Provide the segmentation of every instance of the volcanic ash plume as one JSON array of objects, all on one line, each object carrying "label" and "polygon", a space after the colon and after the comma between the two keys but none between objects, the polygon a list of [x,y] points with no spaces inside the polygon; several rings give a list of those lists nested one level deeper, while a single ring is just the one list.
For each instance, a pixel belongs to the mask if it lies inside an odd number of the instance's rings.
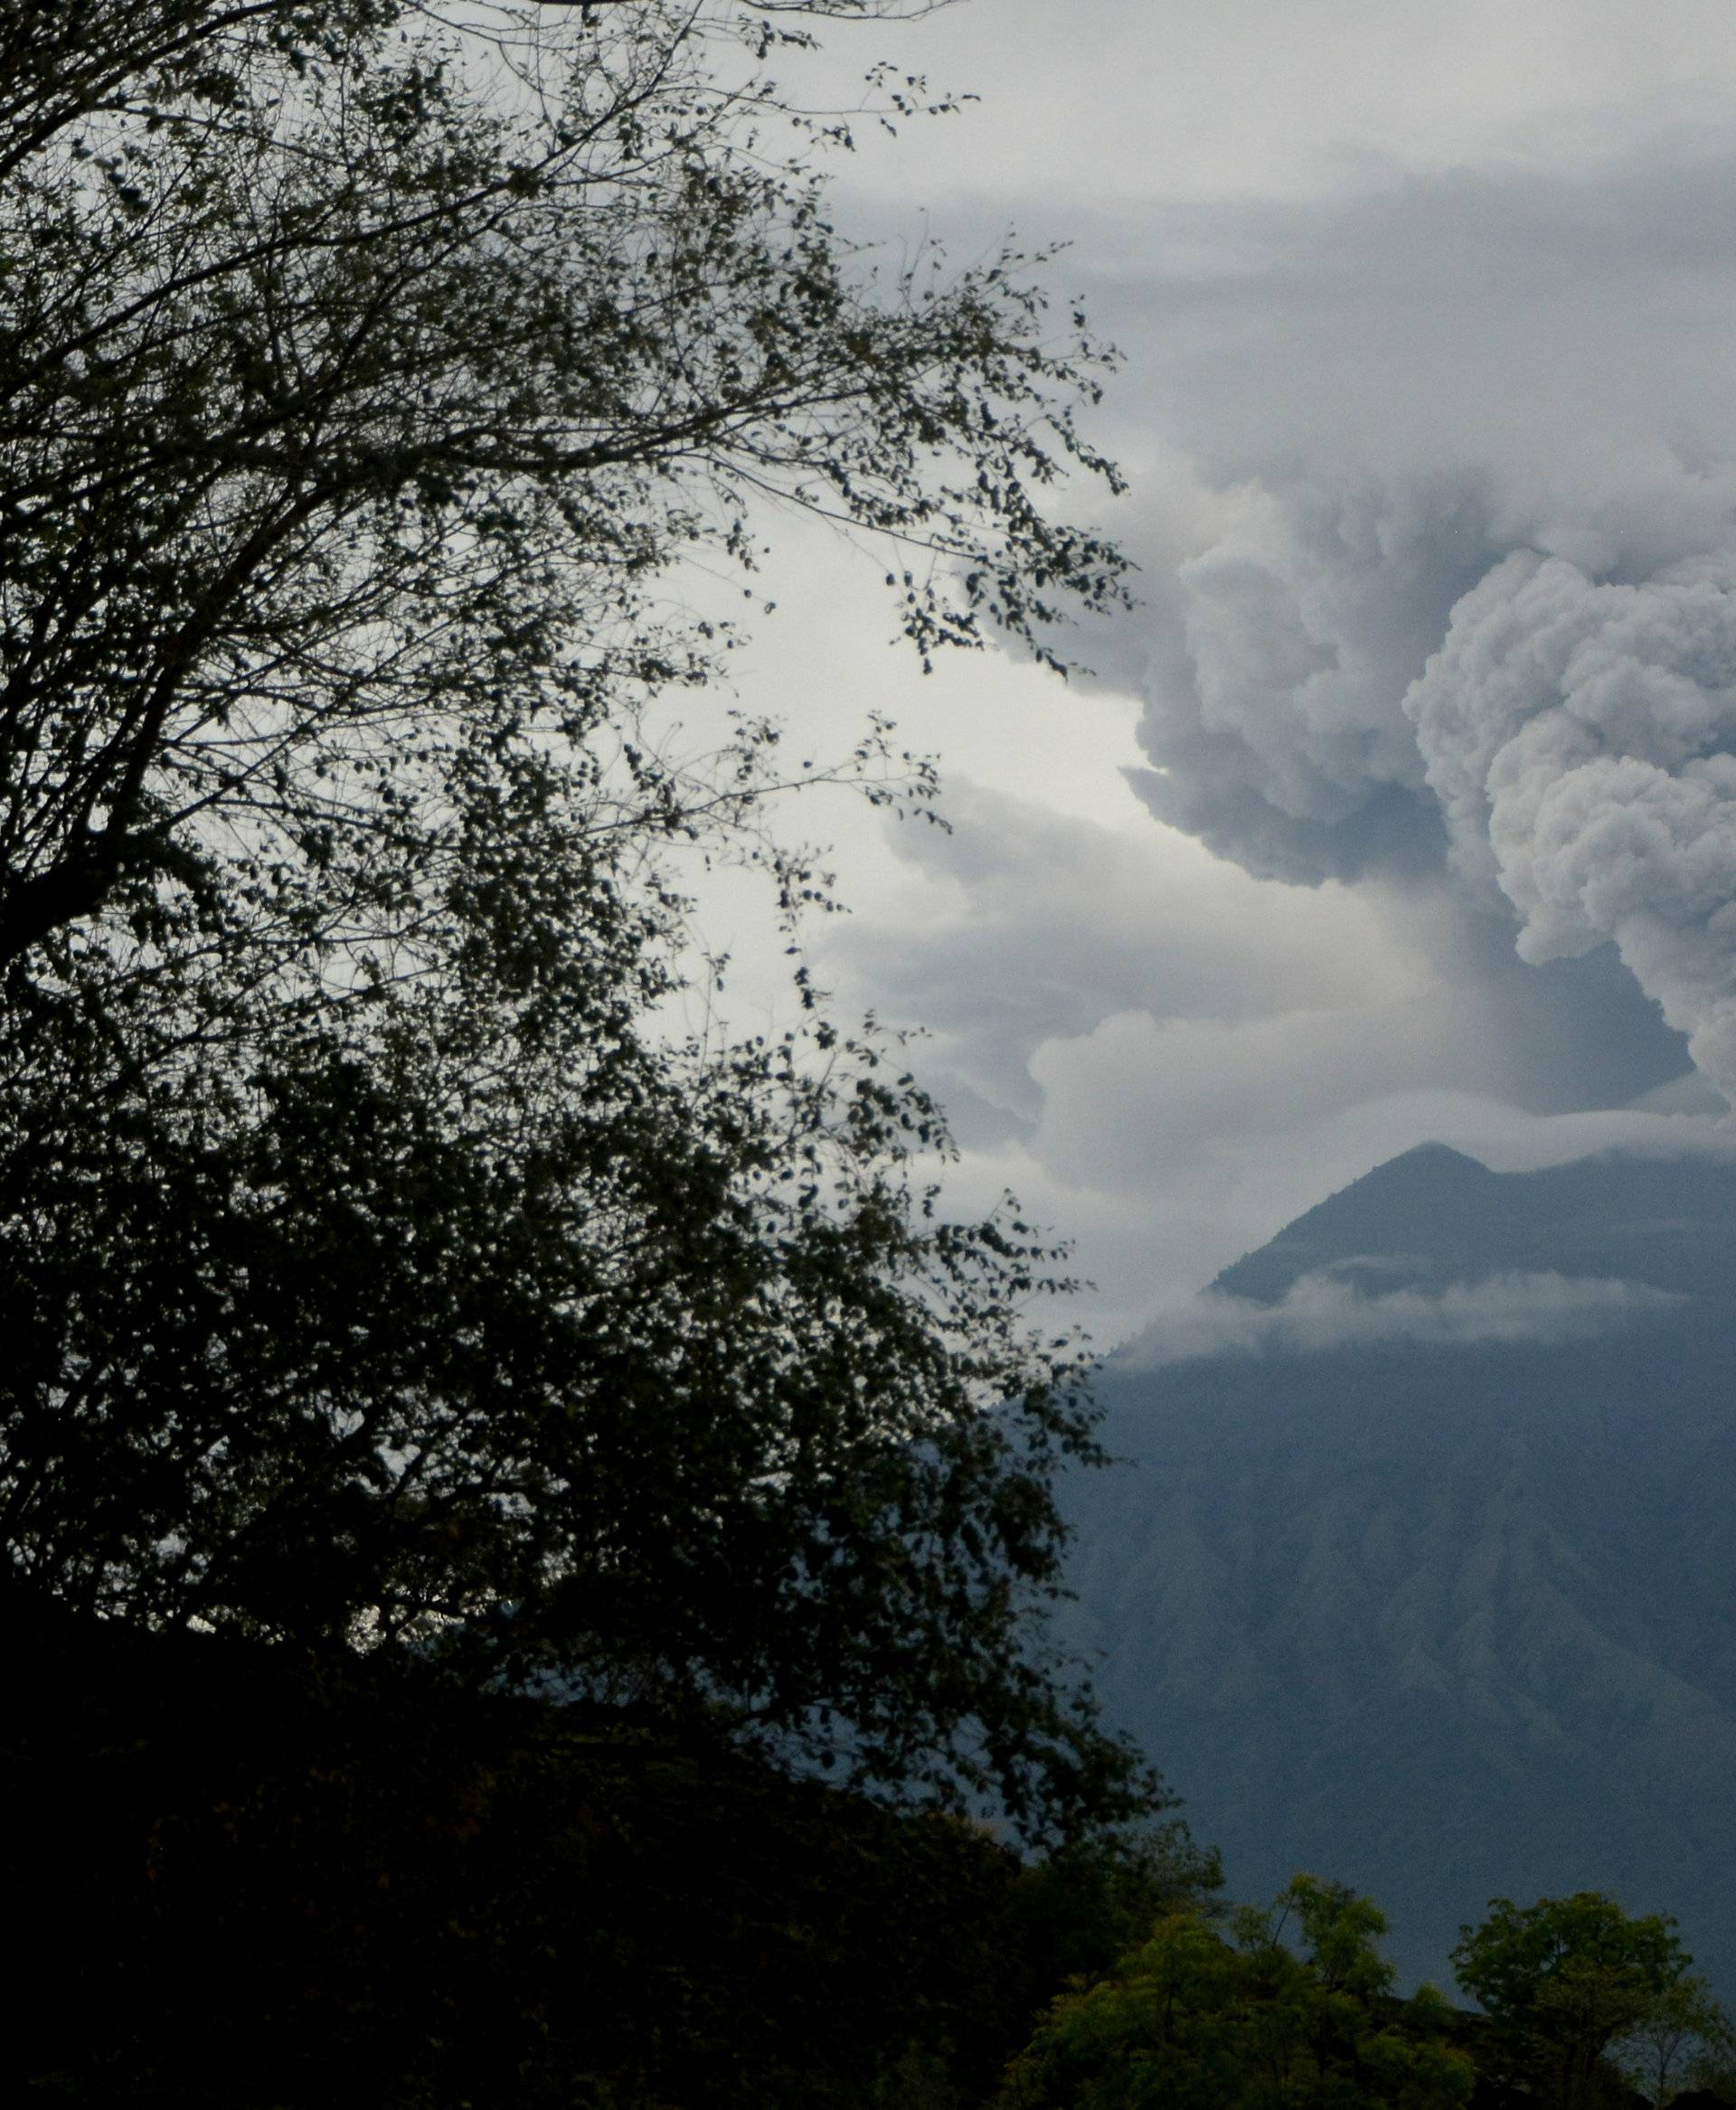
[{"label": "volcanic ash plume", "polygon": [[1447,816],[1455,862],[1468,879],[1496,885],[1520,916],[1519,952],[1533,963],[1586,952],[1608,939],[1689,1045],[1697,1067],[1736,1101],[1736,561],[1726,555],[1683,562],[1640,585],[1596,582],[1573,563],[1523,551],[1506,558],[1455,606],[1443,644],[1404,698],[1432,787]]}]

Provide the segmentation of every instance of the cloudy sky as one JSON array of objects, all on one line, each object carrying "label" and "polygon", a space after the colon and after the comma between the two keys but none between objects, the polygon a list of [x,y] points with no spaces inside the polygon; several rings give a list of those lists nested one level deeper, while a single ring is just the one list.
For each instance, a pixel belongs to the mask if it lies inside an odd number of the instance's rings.
[{"label": "cloudy sky", "polygon": [[1133,476],[1130,497],[1102,513],[1141,564],[1138,613],[1080,640],[1099,679],[1065,686],[997,652],[920,677],[885,647],[888,611],[851,552],[792,529],[776,560],[779,612],[760,624],[741,688],[823,748],[877,708],[944,761],[951,834],[826,811],[853,916],[815,934],[819,965],[841,1005],[929,1029],[920,1066],[950,1107],[965,1154],[954,1195],[981,1204],[1005,1186],[1074,1238],[1099,1289],[1080,1308],[1107,1345],[1344,1182],[1412,1143],[1439,1137],[1506,1170],[1622,1140],[1675,1148],[1707,1137],[1736,1081],[1736,12],[1727,0],[963,0],[916,28],[851,32],[850,56],[886,52],[982,99],[959,117],[866,146],[847,174],[846,211],[906,241],[927,231],[970,257],[1005,233],[1072,239],[1054,284],[1080,291],[1127,360],[1097,430]]}]

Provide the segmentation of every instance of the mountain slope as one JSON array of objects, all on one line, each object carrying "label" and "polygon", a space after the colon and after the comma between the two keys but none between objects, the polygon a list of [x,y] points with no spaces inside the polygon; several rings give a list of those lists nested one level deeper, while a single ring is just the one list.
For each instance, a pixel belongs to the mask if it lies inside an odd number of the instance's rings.
[{"label": "mountain slope", "polygon": [[1674,1294],[1601,1314],[1571,1338],[1372,1338],[1305,1350],[1269,1334],[1264,1344],[1143,1368],[1139,1348],[1111,1361],[1103,1381],[1108,1445],[1129,1464],[1073,1488],[1075,1640],[1105,1652],[1098,1682],[1113,1716],[1137,1734],[1188,1802],[1196,1832],[1223,1847],[1233,1889],[1260,1896],[1305,1867],[1371,1890],[1392,1916],[1395,1955],[1410,1973],[1446,1978],[1446,1950],[1489,1897],[1608,1888],[1632,1908],[1675,1910],[1690,1948],[1735,1993],[1736,1572],[1729,1510],[1736,1478],[1736,1167],[1722,1160],[1601,1157],[1535,1173],[1504,1176],[1433,1145],[1378,1168],[1221,1276],[1214,1294],[1271,1308],[1322,1279],[1350,1298],[1416,1314],[1453,1286],[1589,1277]]}]

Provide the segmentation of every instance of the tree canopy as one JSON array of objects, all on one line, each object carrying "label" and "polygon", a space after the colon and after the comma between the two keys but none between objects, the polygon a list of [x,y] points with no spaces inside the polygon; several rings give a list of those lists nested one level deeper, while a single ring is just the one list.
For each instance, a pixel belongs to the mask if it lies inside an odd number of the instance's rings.
[{"label": "tree canopy", "polygon": [[1692,1959],[1683,1949],[1673,1922],[1664,1916],[1632,1917],[1606,1894],[1587,1891],[1521,1907],[1504,1897],[1491,1900],[1487,1916],[1477,1926],[1464,1926],[1452,1956],[1457,1980],[1490,2018],[1508,2074],[1565,2107],[1597,2100],[1605,2083],[1600,2063],[1610,2046],[1634,2030],[1678,1987],[1687,1984]]},{"label": "tree canopy", "polygon": [[1003,2110],[1276,2110],[1289,2105],[1405,2105],[1408,2110],[1447,2110],[1469,2099],[1472,2063],[1445,2038],[1449,2011],[1429,1987],[1407,2002],[1392,1998],[1392,1969],[1378,1955],[1386,1920],[1375,1906],[1344,1887],[1301,1875],[1269,1911],[1243,1908],[1229,1939],[1195,1908],[1165,1914],[1144,1941],[1104,1976],[1058,1998],[1024,2053],[1010,2068],[1001,2098]]},{"label": "tree canopy", "polygon": [[[1041,1314],[1061,1258],[1009,1208],[982,1224],[946,1221],[922,1165],[947,1147],[943,1120],[883,1038],[830,1023],[800,968],[801,1022],[759,1041],[683,1022],[678,1000],[705,980],[691,938],[684,857],[760,862],[790,923],[823,882],[765,818],[772,794],[820,772],[785,765],[779,727],[715,700],[731,635],[682,608],[677,568],[696,554],[753,568],[760,506],[787,503],[881,543],[901,630],[923,656],[1002,630],[1051,658],[1052,622],[1120,592],[1121,559],[1047,506],[1061,470],[1114,476],[1072,424],[1103,356],[1012,256],[953,274],[929,255],[882,274],[827,220],[821,165],[848,121],[803,113],[768,71],[816,19],[897,9],[672,0],[446,12],[409,0],[97,1],[12,14],[0,58],[0,1226],[14,1353],[0,1388],[0,1495],[14,1583],[105,1615],[326,1648],[414,1644],[485,1674],[708,1718],[888,1790],[994,1794],[1038,1830],[1138,1809],[1154,1791],[1033,1625],[1059,1586],[1058,1465],[1095,1455],[1083,1357]],[[873,798],[927,800],[933,775],[876,723],[841,769]],[[703,731],[675,737],[667,704],[686,694]],[[900,80],[882,99],[913,112],[925,91]]]},{"label": "tree canopy", "polygon": [[[1040,651],[1061,607],[1113,596],[1122,561],[1099,536],[1052,521],[1039,497],[1061,464],[1109,474],[1071,422],[1097,356],[1078,319],[1058,337],[1014,257],[949,276],[933,255],[881,275],[835,232],[816,161],[845,127],[795,111],[764,69],[803,16],[881,13],[870,4],[762,7],[725,0],[441,11],[415,0],[95,5],[24,13],[1,80],[0,444],[5,465],[0,959],[123,900],[156,945],[193,895],[257,946],[344,945],[352,975],[389,972],[389,949],[437,908],[483,751],[601,782],[599,726],[613,730],[609,822],[641,829],[678,826],[696,787],[626,738],[635,702],[712,672],[714,636],[657,619],[651,582],[676,553],[704,548],[751,560],[754,503],[780,498],[884,539],[902,627],[921,651],[977,639],[985,618]],[[741,735],[731,759],[757,782],[752,739]]]},{"label": "tree canopy", "polygon": [[1691,1974],[1671,1980],[1652,1995],[1623,2032],[1612,2043],[1607,2055],[1626,2085],[1657,2110],[1663,2110],[1685,2089],[1700,2085],[1728,2097],[1732,2051],[1736,2053],[1736,2030],[1703,1977]]}]

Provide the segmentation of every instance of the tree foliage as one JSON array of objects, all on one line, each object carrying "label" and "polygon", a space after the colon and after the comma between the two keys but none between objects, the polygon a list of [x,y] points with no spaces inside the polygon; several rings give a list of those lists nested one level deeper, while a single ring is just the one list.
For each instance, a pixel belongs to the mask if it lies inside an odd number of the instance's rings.
[{"label": "tree foliage", "polygon": [[[1447,2110],[1469,2099],[1473,2076],[1469,2059],[1446,2041],[1447,2009],[1430,1988],[1404,2003],[1391,1997],[1393,1973],[1375,1946],[1386,1926],[1379,1909],[1343,1887],[1298,1875],[1271,1910],[1242,1909],[1228,1939],[1194,1909],[1170,1913],[1102,1979],[1061,1997],[1010,2072],[1001,2100],[1006,2110],[1271,2110],[1282,2105],[1406,2105],[1417,2110]],[[1300,1955],[1282,1938],[1293,1926]]]},{"label": "tree foliage", "polygon": [[1703,1978],[1692,1974],[1674,1980],[1652,1995],[1636,2019],[1611,2045],[1608,2056],[1624,2082],[1656,2110],[1664,2110],[1684,2090],[1715,2081],[1727,2072],[1736,2048],[1736,2030]]},{"label": "tree foliage", "polygon": [[829,1074],[806,1073],[791,1043],[732,1049],[718,1062],[599,1031],[591,966],[578,953],[573,1019],[547,993],[505,1032],[495,1003],[444,1009],[452,989],[373,1007],[369,1034],[308,1034],[235,1083],[200,1065],[140,1081],[91,1069],[52,1072],[3,1167],[14,1288],[7,1526],[18,1570],[69,1603],[149,1623],[223,1626],[304,1645],[439,1641],[520,1676],[548,1671],[593,1695],[712,1712],[846,1764],[858,1778],[995,1785],[1024,1811],[1041,1775],[1051,1810],[1079,1811],[1128,1787],[1126,1757],[1094,1734],[1090,1710],[1019,1637],[1056,1582],[1057,1531],[1048,1482],[1062,1457],[1093,1455],[1082,1361],[1032,1338],[1021,1305],[1045,1282],[1043,1251],[1013,1227],[929,1221],[904,1159],[933,1136],[928,1103],[869,1046],[835,1045]]},{"label": "tree foliage", "polygon": [[1630,1917],[1605,1893],[1581,1892],[1519,1907],[1507,1898],[1492,1898],[1487,1917],[1477,1927],[1464,1926],[1452,1957],[1458,1982],[1479,2004],[1494,2026],[1499,2059],[1509,2077],[1567,2107],[1596,2101],[1608,2085],[1603,2055],[1686,1983],[1692,1962],[1665,1916]]},{"label": "tree foliage", "polygon": [[212,893],[250,943],[344,945],[354,974],[381,974],[448,877],[478,756],[557,757],[590,782],[607,724],[627,825],[675,826],[693,789],[620,735],[635,698],[706,677],[715,640],[655,620],[650,582],[679,551],[753,555],[752,503],[779,497],[886,539],[902,626],[922,651],[977,639],[985,618],[1038,648],[1062,606],[1114,595],[1121,561],[1097,536],[1054,523],[1038,501],[1061,462],[1108,473],[1071,418],[1095,354],[1076,326],[1057,341],[1014,257],[950,277],[929,256],[882,278],[835,234],[814,161],[832,130],[784,104],[764,67],[798,15],[874,9],[640,0],[537,10],[483,5],[451,20],[417,0],[160,0],[145,9],[95,0],[22,24],[0,89],[11,122],[0,147],[0,446],[6,495],[0,714],[0,959],[122,899],[159,945],[174,907]]},{"label": "tree foliage", "polygon": [[[820,17],[896,12],[864,0],[767,6],[717,0],[442,11],[410,0],[91,0],[10,17],[0,52],[0,1241],[14,1353],[0,1389],[0,1508],[17,1582],[104,1615],[326,1648],[414,1644],[481,1674],[708,1719],[882,1788],[942,1797],[992,1791],[1037,1829],[1131,1813],[1153,1792],[1032,1625],[1060,1578],[1054,1471],[1094,1454],[1082,1358],[1039,1319],[1058,1258],[1011,1209],[978,1225],[946,1222],[918,1166],[947,1145],[941,1118],[883,1039],[828,1024],[799,970],[800,1025],[739,1044],[680,1008],[704,989],[685,893],[693,859],[761,863],[788,927],[825,882],[765,818],[772,795],[826,772],[787,761],[779,728],[714,700],[732,636],[680,604],[684,560],[755,564],[760,506],[784,502],[882,542],[901,628],[923,656],[1000,627],[1046,655],[1053,619],[1120,591],[1115,551],[1046,510],[1061,469],[1114,475],[1073,428],[1100,355],[1009,257],[951,276],[930,256],[880,276],[827,220],[819,163],[847,125],[797,110],[768,70]],[[875,724],[840,770],[873,797],[927,799],[932,773]]]}]

